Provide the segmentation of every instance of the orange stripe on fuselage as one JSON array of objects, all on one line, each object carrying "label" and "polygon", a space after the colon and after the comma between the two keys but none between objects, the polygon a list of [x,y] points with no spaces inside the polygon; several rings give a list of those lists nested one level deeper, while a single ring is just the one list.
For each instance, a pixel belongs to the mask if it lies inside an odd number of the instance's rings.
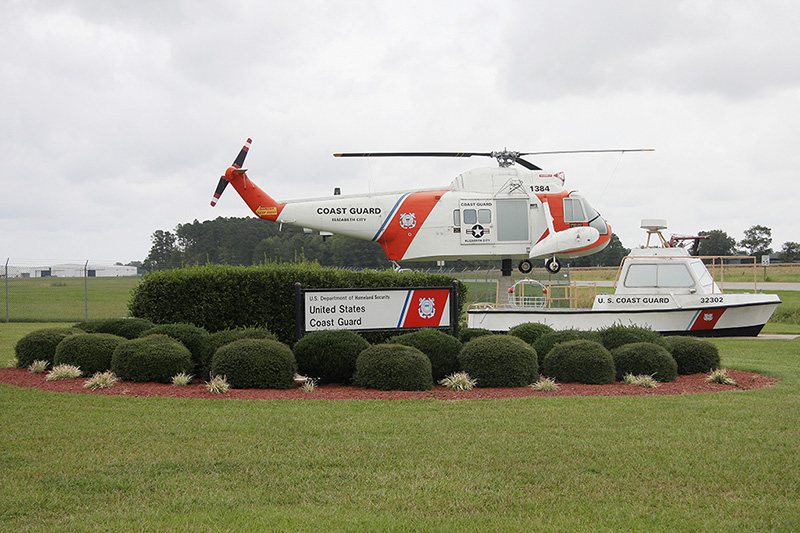
[{"label": "orange stripe on fuselage", "polygon": [[[564,221],[564,204],[563,199],[569,197],[569,191],[561,191],[563,192],[552,194],[542,194],[536,196],[543,202],[548,202],[551,215],[553,219],[553,229],[557,232],[568,229],[572,226]],[[603,246],[610,240],[612,232],[610,225],[606,223],[607,231],[606,235],[601,234],[597,242],[585,247],[568,251],[570,253],[575,253],[584,251]],[[537,241],[538,242],[546,238],[550,233],[548,228]],[[588,223],[582,223],[581,226],[588,226]]]},{"label": "orange stripe on fuselage", "polygon": [[[436,204],[447,191],[429,191],[417,192],[409,194],[393,214],[383,233],[377,240],[383,248],[388,259],[398,261],[402,259],[414,239]],[[409,215],[413,215],[413,226],[411,220]]]}]

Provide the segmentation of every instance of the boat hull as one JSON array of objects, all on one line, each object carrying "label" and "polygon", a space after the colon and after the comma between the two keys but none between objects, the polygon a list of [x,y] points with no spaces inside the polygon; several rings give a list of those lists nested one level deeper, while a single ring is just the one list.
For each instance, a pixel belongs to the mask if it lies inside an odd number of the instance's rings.
[{"label": "boat hull", "polygon": [[545,324],[556,330],[572,329],[585,330],[596,330],[615,325],[630,325],[650,328],[665,335],[683,335],[709,337],[720,336],[757,336],[780,303],[780,299],[775,295],[751,295],[759,297],[758,301],[728,305],[675,307],[659,309],[521,309],[517,308],[473,309],[467,312],[467,325],[471,328],[482,328],[497,332],[505,332],[518,324],[532,322]]}]

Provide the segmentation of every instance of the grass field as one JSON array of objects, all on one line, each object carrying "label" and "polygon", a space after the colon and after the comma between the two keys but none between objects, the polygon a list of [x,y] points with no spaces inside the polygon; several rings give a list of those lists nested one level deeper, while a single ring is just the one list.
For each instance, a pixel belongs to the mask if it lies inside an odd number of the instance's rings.
[{"label": "grass field", "polygon": [[[392,401],[251,401],[148,399],[62,394],[0,386],[0,484],[0,529],[8,531],[196,531],[200,530],[405,531],[658,531],[662,530],[729,531],[751,530],[794,531],[800,530],[800,339],[796,340],[715,340],[728,367],[765,373],[781,379],[776,386],[755,391],[661,397],[587,397],[445,402],[436,400]],[[23,333],[45,325],[0,323],[0,360],[9,361],[9,349]]]}]

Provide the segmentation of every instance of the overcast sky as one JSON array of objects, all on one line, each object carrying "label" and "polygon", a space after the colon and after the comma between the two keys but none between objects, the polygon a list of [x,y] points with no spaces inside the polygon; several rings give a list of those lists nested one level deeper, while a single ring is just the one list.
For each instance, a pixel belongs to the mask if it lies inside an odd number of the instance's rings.
[{"label": "overcast sky", "polygon": [[787,241],[800,241],[797,180],[800,167],[800,4],[793,0],[588,1],[438,0],[369,1],[141,0],[126,3],[101,0],[6,0],[0,4],[0,152],[3,184],[0,199],[0,258],[127,262],[146,258],[153,231],[219,216],[254,216],[231,189],[214,209],[208,204],[217,182],[248,136],[254,138],[247,164],[249,177],[277,199],[328,195],[337,186],[350,193],[445,185],[463,171],[494,162],[473,159],[334,159],[332,152],[427,150],[467,151],[656,148],[650,153],[560,155],[532,159],[541,167],[566,173],[567,187],[578,190],[606,217],[627,248],[644,243],[641,218],[667,218],[670,233],[688,234],[720,228],[738,240],[752,224],[770,226],[776,251]]}]

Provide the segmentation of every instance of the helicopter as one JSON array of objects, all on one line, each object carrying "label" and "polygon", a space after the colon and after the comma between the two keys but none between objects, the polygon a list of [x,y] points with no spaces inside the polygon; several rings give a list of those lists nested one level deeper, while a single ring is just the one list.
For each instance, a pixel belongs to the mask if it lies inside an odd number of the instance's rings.
[{"label": "helicopter", "polygon": [[544,259],[547,272],[558,273],[565,259],[598,253],[608,245],[612,234],[611,227],[582,195],[564,188],[564,172],[547,172],[522,157],[534,155],[601,152],[653,151],[649,149],[530,152],[499,151],[487,152],[419,152],[335,153],[334,157],[493,157],[500,167],[472,169],[459,175],[446,187],[378,193],[343,195],[335,187],[333,196],[277,202],[250,180],[243,165],[253,139],[248,138],[239,154],[221,177],[211,202],[212,207],[216,205],[227,185],[231,184],[252,211],[262,219],[303,227],[307,232],[318,231],[324,236],[338,234],[378,242],[390,261],[481,259],[502,259],[502,275],[510,276],[513,261],[518,261],[517,267],[524,275],[532,271],[534,259]]}]

